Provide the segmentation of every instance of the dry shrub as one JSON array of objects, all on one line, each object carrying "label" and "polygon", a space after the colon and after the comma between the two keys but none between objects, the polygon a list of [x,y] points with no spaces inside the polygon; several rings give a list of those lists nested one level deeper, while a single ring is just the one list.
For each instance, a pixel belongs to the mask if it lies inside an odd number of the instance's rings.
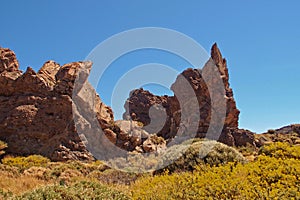
[{"label": "dry shrub", "polygon": [[45,199],[66,200],[71,200],[90,199],[94,199],[117,200],[129,200],[130,198],[118,191],[114,189],[96,182],[88,181],[82,181],[73,184],[67,187],[63,185],[58,185],[43,187],[39,189],[26,193],[20,196],[15,199]]},{"label": "dry shrub", "polygon": [[169,172],[174,172],[191,171],[195,169],[199,165],[204,164],[208,164],[211,166],[216,166],[228,163],[229,162],[238,162],[245,163],[246,161],[242,154],[235,149],[224,144],[215,141],[207,140],[195,140],[194,142],[188,141],[178,145],[171,146],[167,150],[162,156],[161,162],[159,164],[161,169],[157,170],[156,173],[161,173],[166,170]]},{"label": "dry shrub", "polygon": [[40,187],[44,185],[51,184],[51,182],[43,180],[40,179],[32,176],[22,175],[21,175],[17,177],[9,177],[4,175],[0,173],[0,189],[1,187],[4,192],[10,192],[14,194],[20,194],[34,189],[38,187]]},{"label": "dry shrub", "polygon": [[46,167],[50,161],[49,159],[44,157],[40,155],[31,155],[27,157],[7,157],[2,159],[2,163],[5,165],[12,166],[16,167],[20,169],[20,171],[24,171],[24,170],[34,166],[41,167]]}]

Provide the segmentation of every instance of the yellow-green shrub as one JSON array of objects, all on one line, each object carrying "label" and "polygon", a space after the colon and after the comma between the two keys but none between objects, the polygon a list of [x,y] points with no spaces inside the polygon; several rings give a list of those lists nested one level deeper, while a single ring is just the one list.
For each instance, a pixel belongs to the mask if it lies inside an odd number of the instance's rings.
[{"label": "yellow-green shrub", "polygon": [[53,199],[57,200],[61,199],[65,200],[66,199],[72,200],[89,199],[94,199],[117,200],[129,200],[130,198],[118,191],[107,186],[100,184],[96,182],[91,182],[83,181],[71,185],[67,187],[62,185],[58,185],[45,187],[26,193],[14,199]]},{"label": "yellow-green shrub", "polygon": [[167,169],[170,172],[190,171],[200,164],[208,164],[212,166],[216,166],[221,164],[225,164],[229,162],[240,162],[244,163],[246,160],[241,153],[240,153],[235,149],[224,144],[215,141],[205,140],[196,140],[196,142],[185,142],[181,144],[172,146],[168,148],[166,152],[162,156],[161,161],[159,165],[164,167],[156,172],[162,172]]},{"label": "yellow-green shrub", "polygon": [[273,143],[266,145],[265,145],[259,150],[259,154],[263,154],[269,156],[279,158],[283,158],[283,159],[287,158],[291,158],[300,159],[300,146],[296,145],[295,146],[288,144],[290,143],[275,142],[277,143]]},{"label": "yellow-green shrub", "polygon": [[27,169],[33,166],[42,167],[46,167],[47,165],[50,161],[49,159],[39,155],[30,155],[32,156],[24,157],[7,157],[2,159],[2,163],[5,165],[17,167],[22,171],[25,169]]},{"label": "yellow-green shrub", "polygon": [[132,190],[132,195],[134,199],[182,199],[186,200],[193,199],[197,200],[200,199],[297,199],[300,195],[300,161],[292,158],[283,159],[261,155],[256,161],[245,164],[237,163],[230,163],[216,167],[207,165],[200,165],[192,172],[175,173],[170,175],[165,174],[152,177],[145,177],[138,180],[131,186]]}]

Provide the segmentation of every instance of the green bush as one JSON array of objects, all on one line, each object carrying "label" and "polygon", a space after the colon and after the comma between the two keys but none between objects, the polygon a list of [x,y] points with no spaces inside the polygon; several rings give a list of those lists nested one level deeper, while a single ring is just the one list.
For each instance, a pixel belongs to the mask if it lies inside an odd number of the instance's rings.
[{"label": "green bush", "polygon": [[247,160],[237,150],[224,144],[215,141],[203,140],[198,140],[195,142],[185,142],[179,145],[175,145],[168,148],[167,150],[162,156],[161,163],[160,161],[159,165],[164,167],[156,172],[160,173],[167,169],[170,172],[191,171],[195,169],[199,164],[208,164],[212,166],[216,166],[230,162],[240,162],[244,163]]},{"label": "green bush", "polygon": [[[51,162],[47,164],[47,168],[45,168],[43,175],[44,177],[41,179],[48,180],[52,180],[50,179],[68,181],[66,182],[72,181],[73,178],[83,177],[95,171],[101,172],[106,170],[108,167],[99,161],[94,162],[90,163],[86,163],[78,161],[68,161],[66,162]],[[24,172],[31,173],[31,172],[34,174],[36,170],[42,171],[37,168],[31,168],[27,170]]]},{"label": "green bush", "polygon": [[74,184],[68,187],[63,185],[48,186],[26,193],[14,199],[40,199],[71,200],[79,200],[83,199],[85,200],[89,199],[118,200],[126,200],[130,198],[118,191],[108,187],[95,182],[82,181]]},{"label": "green bush", "polygon": [[119,170],[109,169],[103,172],[97,171],[95,171],[93,172],[86,177],[93,178],[95,178],[101,182],[101,183],[110,184],[129,185],[143,175],[139,174],[121,171]]},{"label": "green bush", "polygon": [[29,168],[34,166],[41,167],[46,167],[47,165],[50,161],[49,159],[39,155],[30,155],[32,156],[24,157],[7,157],[2,159],[2,163],[5,165],[12,166],[19,168],[22,171]]},{"label": "green bush", "polygon": [[108,161],[109,166],[112,168],[121,170],[125,172],[132,173],[136,173],[151,172],[155,170],[158,164],[158,159],[159,159],[158,155],[151,153],[153,154],[142,154],[136,153],[138,154],[129,154],[127,158],[121,157],[115,158]]},{"label": "green bush", "polygon": [[145,177],[138,180],[131,186],[131,191],[133,199],[177,199],[188,200],[211,199],[271,199],[299,199],[300,195],[300,191],[299,187],[300,183],[300,161],[295,159],[284,159],[260,155],[256,161],[244,164],[238,163],[228,163],[224,165],[217,166],[203,165],[198,165],[193,172],[174,173],[170,175],[166,174],[149,177]]},{"label": "green bush", "polygon": [[247,142],[246,146],[242,146],[236,147],[239,152],[244,156],[258,155],[257,154],[258,148],[253,145],[252,145],[248,143]]},{"label": "green bush", "polygon": [[259,154],[267,155],[268,156],[272,157],[285,159],[288,158],[300,159],[300,147],[299,145],[295,145],[295,146],[289,144],[289,143],[288,143],[277,142],[266,145],[265,145],[259,150]]}]

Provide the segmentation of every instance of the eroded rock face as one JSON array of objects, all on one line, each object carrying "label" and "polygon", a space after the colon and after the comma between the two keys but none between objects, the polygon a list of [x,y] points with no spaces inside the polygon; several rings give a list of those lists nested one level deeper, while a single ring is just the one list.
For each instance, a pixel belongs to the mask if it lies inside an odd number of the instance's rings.
[{"label": "eroded rock face", "polygon": [[21,72],[18,70],[19,66],[18,61],[17,62],[16,56],[14,52],[7,48],[1,48],[0,46],[0,73],[5,72]]},{"label": "eroded rock face", "polygon": [[[80,69],[84,72],[79,75],[87,77],[92,64],[88,62],[77,62],[71,63],[61,66],[53,61],[47,61],[37,73],[29,67],[23,75],[19,69],[18,62],[13,51],[6,49],[0,48],[0,129],[0,139],[8,143],[7,153],[17,155],[21,155],[40,154],[46,156],[55,161],[60,161],[73,159],[80,160],[92,160],[93,156],[87,151],[86,147],[77,133],[73,118],[72,103],[72,95],[75,80]],[[95,95],[95,101],[93,110],[96,114],[96,118],[100,123],[101,127],[110,128],[114,120],[112,110],[102,102],[93,89],[90,95]]]},{"label": "eroded rock face", "polygon": [[[156,144],[151,139],[147,140],[151,135],[141,128],[137,122],[124,120],[115,122],[112,109],[103,103],[92,86],[86,81],[92,66],[92,62],[75,62],[66,64],[61,66],[53,61],[47,61],[37,73],[32,68],[28,67],[25,73],[21,72],[14,52],[8,49],[4,49],[0,48],[0,129],[0,139],[8,143],[8,149],[5,151],[9,154],[26,156],[32,154],[39,154],[48,157],[54,161],[77,160],[93,160],[95,155],[92,155],[88,150],[94,153],[103,155],[108,154],[106,149],[114,145],[126,151],[136,151],[141,153],[145,152],[156,151],[163,148],[164,140],[160,138],[161,142]],[[150,142],[153,148],[142,148],[145,141]]]},{"label": "eroded rock face", "polygon": [[[217,139],[222,142],[231,146],[235,145],[239,146],[248,143],[254,143],[253,133],[243,130],[238,129],[239,110],[237,109],[232,90],[229,85],[229,78],[226,60],[222,56],[216,44],[214,44],[211,50],[211,58],[203,68],[202,70],[189,68],[183,71],[177,78],[171,89],[176,96],[157,96],[143,89],[139,89],[132,91],[124,106],[126,110],[123,116],[125,119],[130,117],[134,120],[142,122],[149,133],[156,133],[167,140],[169,140],[179,135],[183,135],[190,134],[188,130],[196,130],[195,137],[207,137],[210,139]],[[224,119],[224,125],[221,129],[221,135],[214,136],[212,135],[206,135],[210,125],[214,132],[214,123]],[[214,84],[219,80],[221,81],[224,92],[218,92],[219,88],[214,88],[214,94],[210,93],[208,84]],[[224,116],[212,123],[212,109],[217,113],[225,106]],[[206,78],[209,70],[218,70],[218,77]],[[152,124],[159,125],[160,129],[155,131]],[[155,108],[156,104],[162,106],[164,110]],[[211,97],[213,96],[214,100],[214,107],[213,109]],[[151,109],[155,110],[152,114],[148,115]],[[193,90],[188,90],[190,86]],[[160,124],[162,120],[164,124]],[[164,114],[167,117],[164,119]],[[188,86],[185,82],[188,82]]]},{"label": "eroded rock face", "polygon": [[[53,61],[47,61],[37,73],[30,66],[23,74],[19,69],[19,65],[14,52],[8,49],[0,48],[0,139],[8,143],[7,154],[20,155],[40,154],[56,161],[73,160],[94,160],[93,156],[87,149],[103,154],[110,145],[116,146],[123,150],[141,153],[160,152],[166,148],[166,141],[172,142],[175,136],[181,136],[182,140],[189,139],[190,130],[196,130],[196,137],[205,137],[211,122],[212,103],[208,87],[203,78],[203,74],[208,67],[214,66],[213,70],[218,70],[220,79],[224,85],[224,94],[217,96],[217,102],[225,101],[224,126],[218,139],[224,143],[239,146],[254,142],[253,135],[250,131],[238,129],[238,119],[239,111],[236,107],[232,91],[229,86],[227,65],[216,45],[213,45],[211,54],[211,58],[202,70],[188,69],[180,74],[171,88],[176,96],[157,96],[142,89],[132,91],[130,97],[125,105],[126,111],[124,115],[124,120],[114,121],[112,109],[103,103],[91,85],[86,81],[92,66],[91,62],[73,62],[61,66]],[[97,134],[100,128],[104,134]],[[212,78],[212,83],[216,80]],[[187,85],[190,89],[188,93]],[[130,115],[132,120],[128,120]],[[99,123],[99,127],[94,125]]]},{"label": "eroded rock face", "polygon": [[236,147],[243,146],[248,146],[246,145],[256,146],[254,133],[248,130],[235,128],[226,128],[222,133],[220,136],[219,141],[230,146],[238,146]]}]

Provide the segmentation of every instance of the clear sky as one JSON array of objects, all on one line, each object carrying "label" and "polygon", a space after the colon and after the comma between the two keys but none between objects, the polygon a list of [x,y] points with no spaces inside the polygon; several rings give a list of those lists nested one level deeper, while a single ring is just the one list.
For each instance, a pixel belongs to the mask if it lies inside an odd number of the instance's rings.
[{"label": "clear sky", "polygon": [[[300,1],[280,1],[262,0],[244,1],[239,0],[225,1],[221,0],[207,1],[196,0],[192,1],[160,0],[143,1],[139,0],[117,1],[101,0],[95,1],[63,0],[30,0],[22,1],[22,0],[1,1],[0,46],[11,48],[17,55],[22,70],[29,66],[37,70],[48,60],[54,60],[61,64],[85,59],[92,49],[110,36],[129,29],[144,27],[162,27],[172,29],[183,33],[194,39],[209,52],[212,44],[216,41],[228,63],[231,85],[240,112],[240,127],[249,129],[259,133],[272,128],[276,128],[293,123],[299,123],[300,103],[299,89],[300,83],[300,23]],[[186,67],[186,63],[172,55],[167,53],[148,50],[124,56],[115,62],[111,70],[111,75],[96,88],[105,103],[110,104],[111,90],[112,86],[125,70],[144,63],[155,62],[171,65],[181,71]],[[165,93],[158,86],[154,92]]]}]

